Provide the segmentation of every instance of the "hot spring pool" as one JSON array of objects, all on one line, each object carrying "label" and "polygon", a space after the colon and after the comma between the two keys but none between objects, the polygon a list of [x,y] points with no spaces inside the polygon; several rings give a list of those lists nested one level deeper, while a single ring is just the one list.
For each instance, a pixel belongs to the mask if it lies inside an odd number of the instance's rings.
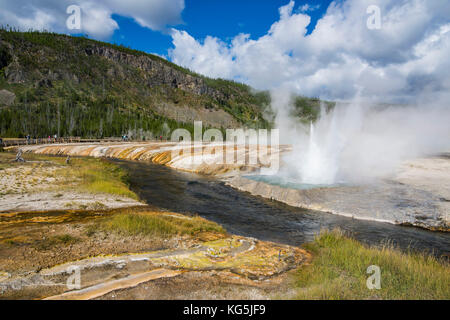
[{"label": "hot spring pool", "polygon": [[349,185],[344,183],[330,184],[313,184],[303,183],[293,179],[285,177],[272,175],[245,175],[244,178],[255,181],[262,182],[272,185],[278,186],[284,188],[300,190],[307,190],[319,188],[331,188],[336,187],[347,186]]}]

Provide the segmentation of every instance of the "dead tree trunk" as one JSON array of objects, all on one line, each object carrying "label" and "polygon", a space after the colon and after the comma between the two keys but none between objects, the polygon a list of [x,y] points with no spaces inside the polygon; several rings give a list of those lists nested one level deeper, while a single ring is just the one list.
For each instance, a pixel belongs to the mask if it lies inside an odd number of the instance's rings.
[{"label": "dead tree trunk", "polygon": [[23,154],[22,149],[19,149],[18,153],[16,155],[15,162],[25,162],[25,161],[22,156],[22,155]]}]

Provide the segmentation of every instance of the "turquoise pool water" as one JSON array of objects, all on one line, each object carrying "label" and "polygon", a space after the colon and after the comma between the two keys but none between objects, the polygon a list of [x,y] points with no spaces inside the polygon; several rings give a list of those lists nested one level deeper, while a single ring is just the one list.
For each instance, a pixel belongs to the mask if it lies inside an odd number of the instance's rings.
[{"label": "turquoise pool water", "polygon": [[273,175],[247,175],[242,177],[255,181],[267,183],[273,185],[279,186],[285,188],[301,190],[306,190],[318,188],[329,188],[343,186],[347,185],[343,183],[335,184],[314,184],[302,183],[293,179],[285,177]]}]

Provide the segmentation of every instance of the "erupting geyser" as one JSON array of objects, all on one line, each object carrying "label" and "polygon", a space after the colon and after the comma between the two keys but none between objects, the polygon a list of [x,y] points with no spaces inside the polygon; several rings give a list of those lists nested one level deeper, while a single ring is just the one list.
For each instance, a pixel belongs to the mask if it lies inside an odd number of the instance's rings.
[{"label": "erupting geyser", "polygon": [[[282,167],[275,180],[284,180],[301,184],[322,186],[327,185],[354,184],[372,182],[380,178],[392,177],[401,163],[414,158],[436,154],[450,150],[450,109],[444,106],[427,105],[426,108],[420,106],[390,105],[371,104],[356,100],[350,103],[337,103],[335,107],[329,110],[322,106],[319,118],[316,122],[305,125],[289,116],[288,112],[282,111],[277,119],[282,143],[292,144],[292,152],[283,158]],[[290,107],[280,104],[278,110]]]},{"label": "erupting geyser", "polygon": [[306,185],[316,185],[320,186],[341,184],[346,182],[346,178],[342,171],[342,162],[351,138],[355,136],[361,127],[361,109],[351,105],[341,105],[330,111],[328,113],[323,105],[321,109],[320,117],[315,123],[311,122],[309,126],[309,131],[305,128],[296,131],[298,140],[293,143],[293,153],[285,158],[287,166],[286,170],[279,173],[282,175],[287,175]]}]

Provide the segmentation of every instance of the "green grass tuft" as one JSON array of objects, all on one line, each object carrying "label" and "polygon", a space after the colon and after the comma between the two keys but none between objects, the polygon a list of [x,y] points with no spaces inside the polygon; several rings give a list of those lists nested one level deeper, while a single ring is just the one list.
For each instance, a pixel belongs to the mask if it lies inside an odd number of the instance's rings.
[{"label": "green grass tuft", "polygon": [[128,182],[128,175],[126,171],[115,164],[105,161],[97,159],[78,158],[76,159],[72,159],[70,165],[58,172],[60,173],[69,176],[74,180],[79,181],[78,188],[82,191],[86,191],[94,193],[105,193],[129,198],[138,200],[138,196],[134,192],[129,189]]},{"label": "green grass tuft", "polygon": [[56,246],[61,245],[68,245],[76,243],[81,240],[68,234],[64,234],[62,235],[58,235],[54,236],[41,240],[40,240],[35,243],[35,247],[39,250],[47,250],[51,249]]},{"label": "green grass tuft", "polygon": [[195,235],[202,232],[225,233],[225,230],[219,225],[213,222],[208,221],[200,217],[194,217],[185,219],[181,218],[158,214],[132,213],[128,214],[126,213],[116,215],[101,224],[99,229],[106,231],[110,231],[128,235],[158,236],[167,237],[175,235]]},{"label": "green grass tuft", "polygon": [[[379,249],[366,246],[355,240],[348,237],[339,230],[331,231],[324,231],[318,236],[313,243],[306,245],[306,249],[313,253],[313,260],[311,265],[300,268],[295,277],[295,285],[298,290],[297,299],[450,299],[450,269],[448,263],[433,256],[411,252],[401,252],[391,247],[386,247]],[[369,290],[366,284],[367,278],[371,275],[366,273],[367,268],[372,265],[380,266],[381,272],[381,290]]]}]

